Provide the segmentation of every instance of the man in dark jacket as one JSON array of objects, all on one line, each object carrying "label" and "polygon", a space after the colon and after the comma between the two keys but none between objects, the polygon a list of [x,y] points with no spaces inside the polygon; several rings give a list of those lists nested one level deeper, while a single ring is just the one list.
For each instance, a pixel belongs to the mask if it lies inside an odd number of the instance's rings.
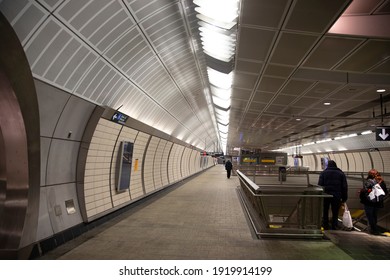
[{"label": "man in dark jacket", "polygon": [[318,185],[323,187],[326,194],[330,194],[333,197],[324,198],[323,209],[323,228],[327,230],[329,227],[329,218],[328,216],[329,208],[331,205],[332,215],[331,229],[338,229],[338,217],[339,209],[342,203],[346,202],[348,197],[348,186],[345,174],[342,170],[338,168],[334,160],[329,160],[327,168],[320,174],[319,178]]},{"label": "man in dark jacket", "polygon": [[225,163],[225,168],[227,172],[227,178],[230,178],[231,174],[231,169],[232,171],[233,166],[230,160],[226,160],[228,161]]}]

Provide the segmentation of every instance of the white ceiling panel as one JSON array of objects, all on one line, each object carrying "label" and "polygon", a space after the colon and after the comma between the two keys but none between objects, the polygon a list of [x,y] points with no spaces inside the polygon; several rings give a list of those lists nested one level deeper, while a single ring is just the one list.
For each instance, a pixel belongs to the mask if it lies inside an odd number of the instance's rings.
[{"label": "white ceiling panel", "polygon": [[153,0],[149,1],[141,0],[126,0],[124,1],[131,11],[133,15],[137,20],[137,21],[141,21],[149,17],[158,11],[172,5],[177,3],[179,1],[177,0]]},{"label": "white ceiling panel", "polygon": [[45,8],[52,12],[56,8],[60,5],[63,0],[39,0],[38,2],[42,4]]},{"label": "white ceiling panel", "polygon": [[[19,10],[17,9],[10,8],[8,12],[12,15],[12,19],[10,19],[11,23],[18,35],[19,39],[24,47],[28,39],[34,32],[44,21],[47,16],[47,12],[45,10],[35,3],[26,1],[26,2],[22,1],[15,1],[13,2],[20,2],[15,5],[21,4],[19,3],[23,2],[26,6]],[[6,5],[7,4],[5,1],[4,5]],[[13,6],[12,4],[8,6]],[[17,7],[20,8],[20,6]]]},{"label": "white ceiling panel", "polygon": [[[379,95],[376,91],[379,87],[388,90],[382,95],[385,106],[390,100],[390,39],[385,27],[390,25],[390,0],[272,0],[241,0],[237,29],[237,47],[233,67],[234,72],[228,142],[228,153],[233,147],[271,149],[280,148],[292,143],[308,142],[326,137],[340,136],[353,130],[366,130],[381,123]],[[206,70],[207,60],[202,51],[195,6],[191,0],[93,0],[89,1],[69,0],[2,0],[0,9],[14,28],[22,43],[35,78],[95,103],[121,109],[126,114],[202,149],[213,150],[219,140],[215,112],[211,104],[210,87]],[[375,33],[360,32],[344,26],[341,32],[327,32],[344,14],[357,22],[361,16],[366,20],[375,15],[381,17],[383,24],[369,27],[382,30]],[[389,115],[385,114],[383,123],[390,125]],[[323,102],[331,102],[328,107]]]},{"label": "white ceiling panel", "polygon": [[[59,84],[64,85],[64,84],[57,81],[60,75],[64,75],[63,71],[65,66],[69,64],[71,58],[75,56],[82,48],[82,44],[77,40],[72,38],[65,42],[64,42],[63,46],[59,49],[62,51],[57,51],[57,55],[55,57],[50,63],[50,64],[45,70],[43,74],[44,78],[50,81],[55,82]],[[84,48],[84,52],[87,54],[88,50]]]},{"label": "white ceiling panel", "polygon": [[45,76],[50,68],[55,64],[58,57],[63,52],[67,45],[69,43],[73,40],[70,34],[64,30],[60,30],[57,34],[53,36],[51,40],[48,42],[43,51],[41,49],[41,55],[34,63],[32,67],[32,71],[39,76]]},{"label": "white ceiling panel", "polygon": [[110,68],[108,64],[106,64],[104,60],[100,59],[98,59],[91,67],[75,90],[75,93],[88,99],[93,99],[91,98],[93,94],[97,94],[99,93],[95,91],[95,88],[99,86],[103,78],[107,75],[110,70]]}]

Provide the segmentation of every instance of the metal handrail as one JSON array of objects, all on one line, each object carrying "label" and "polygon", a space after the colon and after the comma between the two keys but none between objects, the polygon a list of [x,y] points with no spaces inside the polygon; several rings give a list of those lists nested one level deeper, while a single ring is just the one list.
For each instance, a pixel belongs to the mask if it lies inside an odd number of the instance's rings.
[{"label": "metal handrail", "polygon": [[[321,187],[315,185],[303,186],[299,186],[301,190],[293,190],[287,186],[279,186],[277,190],[271,186],[258,186],[239,170],[236,170],[239,177],[242,191],[248,206],[246,206],[250,215],[252,216],[251,220],[258,236],[280,236],[303,237],[317,238],[322,237],[321,227],[322,209],[322,202],[324,197],[331,197],[330,195],[324,194]],[[290,198],[289,204],[285,205],[281,204],[281,208],[276,211],[272,212],[271,207],[276,208],[277,200]],[[285,221],[273,221],[269,220],[270,215],[285,214],[279,217],[287,217]],[[264,200],[271,199],[268,204]],[[282,212],[288,212],[288,215]],[[260,226],[260,230],[256,229]]]},{"label": "metal handrail", "polygon": [[[306,178],[307,184],[310,184],[310,175],[318,175],[323,171],[309,171],[308,167],[306,168],[304,167],[286,166],[270,165],[272,166],[262,165],[238,165],[237,168],[240,172],[245,173],[252,178],[252,181],[256,182],[256,177],[275,177],[279,175],[279,180],[280,184],[285,184],[281,178],[279,171],[279,167],[286,167],[286,172],[285,177],[298,176],[305,176]],[[348,180],[355,181],[360,181],[364,183],[367,176],[367,172],[353,171],[343,171]],[[390,173],[385,172],[381,172],[382,177],[390,177]]]}]

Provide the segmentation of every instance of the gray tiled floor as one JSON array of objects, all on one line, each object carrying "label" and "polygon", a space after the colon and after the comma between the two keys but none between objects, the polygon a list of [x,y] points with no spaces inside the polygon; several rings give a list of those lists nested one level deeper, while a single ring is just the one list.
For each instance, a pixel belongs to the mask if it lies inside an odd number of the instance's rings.
[{"label": "gray tiled floor", "polygon": [[[92,260],[101,259],[131,259],[144,260],[148,259],[185,260],[197,259],[206,260],[262,259],[277,260],[287,259],[300,260],[306,259],[319,260],[330,259],[334,260],[347,259],[379,258],[375,252],[368,255],[367,251],[353,251],[353,238],[357,236],[364,239],[371,237],[364,233],[350,232],[328,232],[329,240],[292,240],[270,239],[259,240],[253,234],[237,194],[238,179],[234,177],[227,179],[223,166],[219,165],[208,170],[197,176],[147,199],[124,214],[96,229],[91,231],[43,256],[42,259],[88,259]],[[390,247],[390,238],[384,237],[376,237],[381,244],[386,243]],[[376,252],[389,257],[388,253],[379,252],[380,247]],[[352,241],[346,242],[351,237]]]}]

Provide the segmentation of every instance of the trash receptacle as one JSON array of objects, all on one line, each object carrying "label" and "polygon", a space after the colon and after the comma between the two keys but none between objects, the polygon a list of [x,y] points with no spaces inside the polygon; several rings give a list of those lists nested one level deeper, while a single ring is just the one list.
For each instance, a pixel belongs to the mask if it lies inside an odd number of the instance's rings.
[{"label": "trash receptacle", "polygon": [[279,167],[279,181],[286,181],[286,167]]}]

